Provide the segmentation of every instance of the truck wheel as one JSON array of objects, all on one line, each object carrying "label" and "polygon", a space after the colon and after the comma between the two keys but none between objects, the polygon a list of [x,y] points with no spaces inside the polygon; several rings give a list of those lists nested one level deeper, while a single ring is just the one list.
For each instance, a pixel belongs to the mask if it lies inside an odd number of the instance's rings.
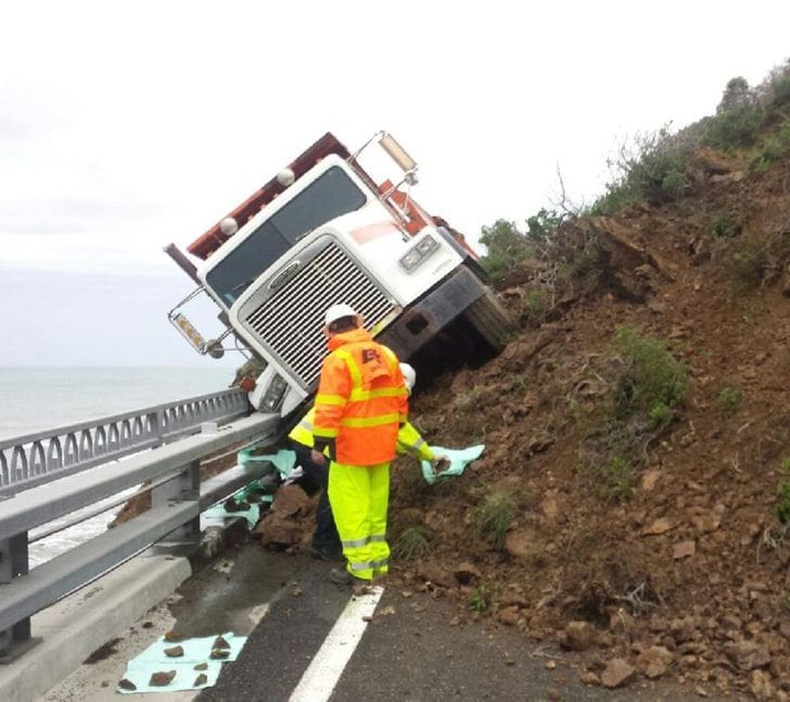
[{"label": "truck wheel", "polygon": [[485,341],[494,353],[498,353],[503,350],[516,328],[515,323],[507,311],[498,300],[492,290],[486,290],[484,295],[471,304],[464,312],[464,317]]}]

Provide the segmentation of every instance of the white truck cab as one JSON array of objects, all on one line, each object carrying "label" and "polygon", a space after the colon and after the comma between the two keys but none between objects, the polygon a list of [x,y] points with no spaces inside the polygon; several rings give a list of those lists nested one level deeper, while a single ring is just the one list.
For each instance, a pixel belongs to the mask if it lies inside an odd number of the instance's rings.
[{"label": "white truck cab", "polygon": [[377,141],[405,172],[398,186],[388,181],[377,184],[345,147],[328,133],[265,186],[189,246],[188,251],[205,261],[197,268],[171,244],[166,250],[201,286],[171,311],[168,317],[200,353],[220,356],[222,339],[207,343],[178,309],[200,290],[208,294],[222,310],[221,318],[263,369],[249,395],[255,409],[287,415],[313,396],[326,350],[322,317],[329,306],[344,301],[364,316],[365,327],[406,361],[458,316],[464,313],[493,348],[501,347],[512,323],[482,279],[476,256],[459,234],[454,235],[411,200],[409,189],[415,181],[416,164],[387,132],[381,132],[367,144]]}]

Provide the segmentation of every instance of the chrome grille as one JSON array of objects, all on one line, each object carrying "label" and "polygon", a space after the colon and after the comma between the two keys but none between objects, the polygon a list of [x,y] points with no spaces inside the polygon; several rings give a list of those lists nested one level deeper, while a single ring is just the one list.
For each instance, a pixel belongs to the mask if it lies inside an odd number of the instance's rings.
[{"label": "chrome grille", "polygon": [[344,301],[364,316],[366,328],[370,329],[384,318],[395,306],[395,302],[378,286],[336,242],[333,241],[312,260],[302,266],[296,275],[281,287],[271,292],[265,300],[256,306],[242,320],[246,327],[255,334],[280,362],[301,380],[305,389],[311,390],[319,377],[321,364],[326,352],[326,340],[322,333],[324,313],[330,305]]}]

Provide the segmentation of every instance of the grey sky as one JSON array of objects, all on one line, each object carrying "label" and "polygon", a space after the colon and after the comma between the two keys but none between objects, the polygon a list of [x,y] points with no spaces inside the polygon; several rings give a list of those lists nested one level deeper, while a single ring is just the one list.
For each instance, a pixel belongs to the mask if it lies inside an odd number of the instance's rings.
[{"label": "grey sky", "polygon": [[204,363],[171,329],[164,316],[192,284],[161,251],[169,241],[185,247],[327,130],[353,148],[382,127],[392,132],[420,164],[421,183],[414,197],[475,240],[481,228],[500,217],[520,221],[558,198],[557,168],[575,203],[590,202],[604,190],[606,157],[628,136],[657,129],[671,121],[678,127],[713,113],[728,79],[741,74],[753,85],[790,55],[786,31],[790,23],[790,5],[771,1],[700,3],[669,0],[658,5],[608,0],[531,4],[494,0],[473,7],[446,2],[228,2],[56,2],[6,3],[0,57],[0,279],[3,319],[14,331],[0,352],[0,365],[115,363],[169,365]]}]

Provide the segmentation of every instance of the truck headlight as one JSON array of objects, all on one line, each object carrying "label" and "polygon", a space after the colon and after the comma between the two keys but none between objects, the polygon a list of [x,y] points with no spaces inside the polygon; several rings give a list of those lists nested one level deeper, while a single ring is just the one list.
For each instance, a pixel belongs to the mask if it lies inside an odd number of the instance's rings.
[{"label": "truck headlight", "polygon": [[419,251],[415,247],[405,254],[400,260],[401,265],[405,268],[410,271],[416,268],[419,264],[422,258],[422,256]]},{"label": "truck headlight", "polygon": [[438,243],[431,235],[425,235],[419,242],[400,258],[399,262],[407,271],[411,271],[415,269],[440,246]]},{"label": "truck headlight", "polygon": [[430,235],[427,235],[417,244],[416,249],[425,257],[435,250],[438,246],[438,242]]},{"label": "truck headlight", "polygon": [[288,386],[285,380],[280,375],[275,375],[272,380],[261,402],[261,407],[267,411],[274,412],[279,406],[282,400]]}]

